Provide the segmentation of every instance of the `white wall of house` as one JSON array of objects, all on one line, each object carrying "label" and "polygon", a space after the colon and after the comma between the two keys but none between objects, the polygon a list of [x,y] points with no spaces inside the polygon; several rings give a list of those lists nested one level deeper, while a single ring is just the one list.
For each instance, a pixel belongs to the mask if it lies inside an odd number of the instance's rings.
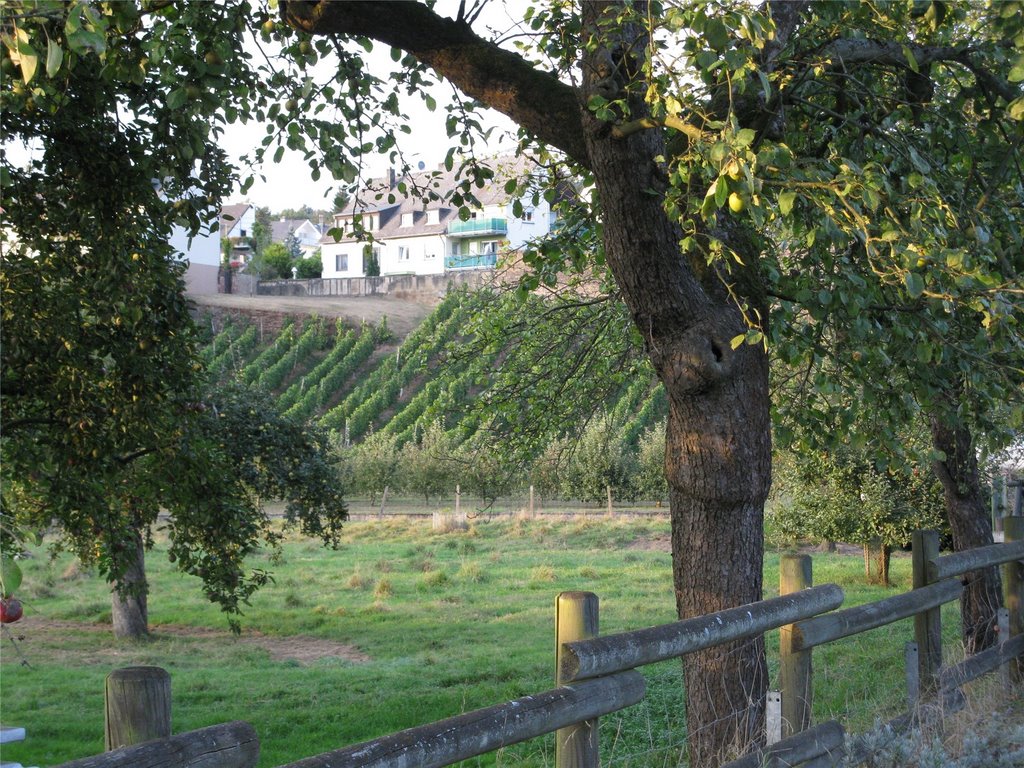
[{"label": "white wall of house", "polygon": [[503,214],[507,218],[508,226],[508,247],[514,250],[520,250],[525,243],[533,239],[547,234],[551,227],[551,212],[550,205],[541,197],[537,205],[533,206],[530,201],[523,201],[524,213],[523,218],[515,218],[512,213],[513,207],[512,202],[507,205]]},{"label": "white wall of house", "polygon": [[328,237],[328,242],[322,242],[320,246],[322,267],[321,277],[326,278],[361,277],[365,276],[365,266],[363,262],[363,251],[365,243],[359,242],[331,242]]},{"label": "white wall of house", "polygon": [[221,259],[219,231],[215,228],[213,232],[206,228],[190,239],[187,232],[183,227],[176,226],[173,230],[169,241],[172,248],[188,261],[188,268],[185,276],[186,284],[186,293],[202,295],[218,293],[218,270]]},{"label": "white wall of house", "polygon": [[443,273],[446,242],[445,236],[438,234],[390,238],[381,244],[382,252],[381,275],[407,274],[426,275]]}]

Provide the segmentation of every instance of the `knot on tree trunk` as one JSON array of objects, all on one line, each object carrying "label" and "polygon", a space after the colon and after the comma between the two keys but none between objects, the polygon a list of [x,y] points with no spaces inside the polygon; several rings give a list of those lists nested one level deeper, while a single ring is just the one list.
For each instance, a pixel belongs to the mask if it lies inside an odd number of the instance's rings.
[{"label": "knot on tree trunk", "polygon": [[739,351],[731,347],[731,339],[740,332],[729,323],[715,322],[710,319],[698,322],[671,340],[651,343],[651,359],[670,391],[688,395],[695,395],[707,392],[733,375]]}]

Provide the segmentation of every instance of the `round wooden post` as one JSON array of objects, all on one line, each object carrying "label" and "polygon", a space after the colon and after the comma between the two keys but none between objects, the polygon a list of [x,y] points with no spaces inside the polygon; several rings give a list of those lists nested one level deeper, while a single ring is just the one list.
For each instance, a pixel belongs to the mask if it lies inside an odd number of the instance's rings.
[{"label": "round wooden post", "polygon": [[[555,682],[558,687],[564,684],[562,672],[562,643],[593,638],[598,635],[599,621],[599,599],[594,593],[573,591],[559,594],[556,601],[556,671]],[[598,740],[598,721],[596,718],[557,730],[555,734],[555,768],[596,768],[599,763]]]},{"label": "round wooden post", "polygon": [[105,683],[105,750],[108,751],[157,739],[168,738],[171,734],[171,681],[168,672],[158,667],[129,667],[112,671],[107,677]]},{"label": "round wooden post", "polygon": [[[937,686],[937,678],[942,662],[941,631],[941,609],[936,607],[915,615],[915,640],[918,646],[919,660],[919,684],[922,697],[926,697],[935,691]],[[939,556],[939,532],[929,530],[919,530],[912,533],[912,546],[913,588],[917,589],[929,585],[928,563]]]},{"label": "round wooden post", "polygon": [[[810,727],[812,703],[812,650],[795,650],[794,625],[790,624],[780,628],[780,686],[782,697],[782,737],[787,738]],[[812,558],[808,555],[787,554],[782,556],[780,564],[780,595],[787,595],[813,586],[812,569]]]},{"label": "round wooden post", "polygon": [[[1024,633],[1024,567],[1019,560],[1004,563],[1003,570],[1004,603],[1008,613],[1008,621],[1009,637],[1013,637]],[[1003,521],[1004,543],[1010,543],[1024,540],[1024,517],[1004,517]],[[1024,664],[1019,657],[1009,663],[1011,681],[1018,684],[1024,681]]]}]

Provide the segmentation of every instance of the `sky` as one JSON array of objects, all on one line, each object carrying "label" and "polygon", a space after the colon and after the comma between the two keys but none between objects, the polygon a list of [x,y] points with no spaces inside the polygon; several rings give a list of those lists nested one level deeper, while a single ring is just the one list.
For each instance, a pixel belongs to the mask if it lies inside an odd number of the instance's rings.
[{"label": "sky", "polygon": [[[243,196],[238,186],[227,203],[247,201],[275,212],[308,204],[314,209],[331,209],[336,183],[326,173],[318,183],[311,179],[309,166],[300,153],[287,149],[280,163],[267,162],[255,170],[255,182]],[[436,166],[443,161],[451,143],[445,131],[445,105],[449,102],[450,86],[441,84],[430,91],[437,103],[436,111],[430,113],[421,99],[405,99],[402,103],[415,127],[412,134],[402,137],[401,146],[403,152],[428,167]],[[254,149],[266,135],[264,126],[251,123],[226,126],[222,144],[235,162]],[[474,28],[481,31],[489,26],[504,31],[512,25],[512,18],[522,18],[523,0],[504,2],[493,0],[485,8]],[[513,124],[507,118],[493,111],[488,111],[490,121],[484,124],[497,126],[492,139],[487,145],[488,151],[497,152],[515,147]],[[391,60],[388,47],[378,44],[372,53],[367,55],[368,69],[382,78],[396,66]],[[365,158],[367,177],[379,177],[387,171],[387,158],[382,154]],[[454,16],[458,8],[458,0],[440,0],[436,8],[441,15]],[[249,174],[242,170],[239,175],[242,179]],[[321,66],[329,63],[326,59]]]}]

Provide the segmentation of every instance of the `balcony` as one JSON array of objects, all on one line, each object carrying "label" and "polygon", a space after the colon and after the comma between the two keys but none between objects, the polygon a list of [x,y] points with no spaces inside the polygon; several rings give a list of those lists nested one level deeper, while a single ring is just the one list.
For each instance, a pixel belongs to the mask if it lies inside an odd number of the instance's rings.
[{"label": "balcony", "polygon": [[464,221],[454,221],[449,224],[447,232],[449,237],[465,238],[492,235],[507,235],[507,221],[503,218],[478,218]]},{"label": "balcony", "polygon": [[497,253],[485,253],[482,254],[448,255],[445,259],[445,270],[476,268],[496,267]]}]

